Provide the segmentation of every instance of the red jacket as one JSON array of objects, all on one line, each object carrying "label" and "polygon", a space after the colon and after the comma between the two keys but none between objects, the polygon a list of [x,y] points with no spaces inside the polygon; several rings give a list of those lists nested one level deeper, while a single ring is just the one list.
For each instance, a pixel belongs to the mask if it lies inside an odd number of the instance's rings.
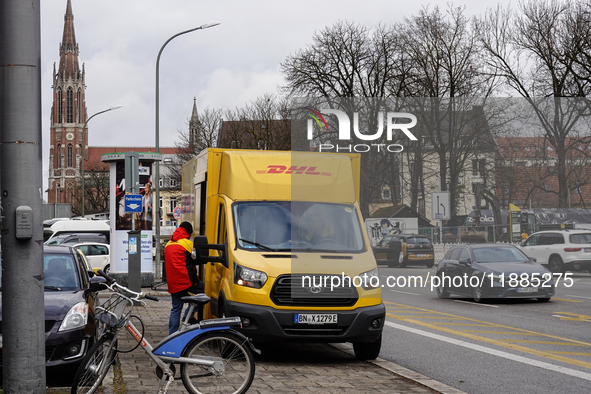
[{"label": "red jacket", "polygon": [[165,247],[164,252],[166,275],[169,293],[176,293],[186,289],[198,283],[199,281],[196,263],[192,258],[191,254],[194,244],[190,241],[189,236],[184,228],[178,227],[172,235],[170,240]]}]

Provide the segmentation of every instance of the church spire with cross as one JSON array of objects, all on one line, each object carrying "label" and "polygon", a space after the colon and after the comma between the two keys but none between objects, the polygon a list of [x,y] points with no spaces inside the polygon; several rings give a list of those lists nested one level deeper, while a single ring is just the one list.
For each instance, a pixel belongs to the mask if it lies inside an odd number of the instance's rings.
[{"label": "church spire with cross", "polygon": [[84,141],[82,141],[82,128],[87,118],[85,98],[85,75],[84,64],[80,69],[79,58],[79,49],[75,36],[74,21],[71,0],[67,0],[62,41],[59,47],[59,65],[57,70],[54,62],[52,87],[53,97],[53,102],[50,119],[50,152],[48,186],[48,203],[71,203],[74,207],[78,201],[81,151],[83,147],[87,152],[88,146],[88,133],[84,132]]}]

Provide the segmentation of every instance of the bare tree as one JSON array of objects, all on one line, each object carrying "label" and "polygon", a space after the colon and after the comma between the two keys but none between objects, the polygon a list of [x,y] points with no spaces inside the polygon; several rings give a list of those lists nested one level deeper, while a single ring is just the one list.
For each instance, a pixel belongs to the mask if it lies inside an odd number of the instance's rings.
[{"label": "bare tree", "polygon": [[202,150],[211,147],[216,147],[223,115],[223,110],[219,108],[214,108],[206,107],[201,112],[196,114],[196,119],[189,118],[187,121],[188,127],[186,131],[178,130],[179,140],[174,144],[177,149],[177,153],[171,164],[167,166],[170,176],[180,184],[182,177],[182,165],[191,159]]},{"label": "bare tree", "polygon": [[[493,76],[483,74],[476,32],[469,20],[464,16],[464,9],[450,4],[444,13],[438,6],[432,10],[425,8],[416,16],[407,19],[404,31],[406,46],[410,51],[413,63],[413,83],[409,85],[408,95],[416,97],[414,112],[420,119],[421,128],[420,132],[429,147],[426,151],[424,146],[416,145],[413,175],[418,178],[420,169],[424,166],[425,152],[436,152],[438,161],[440,190],[449,190],[450,196],[452,219],[457,213],[460,197],[465,190],[461,178],[468,162],[477,151],[490,148],[490,134],[482,108],[485,101],[474,97],[488,97],[493,91],[496,80]],[[411,190],[412,197],[425,194],[423,182],[421,191],[416,183]]]},{"label": "bare tree", "polygon": [[[109,209],[110,175],[107,167],[105,167],[105,163],[99,162],[90,162],[86,164],[85,175],[85,213],[98,213],[108,211]],[[74,188],[71,195],[72,207],[72,213],[75,215],[81,215],[81,195],[80,191]]]},{"label": "bare tree", "polygon": [[570,150],[575,149],[577,145],[591,142],[588,131],[582,132],[575,127],[582,117],[589,115],[587,99],[565,99],[569,97],[586,97],[590,91],[589,79],[584,67],[586,54],[578,53],[583,47],[581,37],[572,34],[572,28],[576,25],[584,32],[589,30],[585,20],[573,20],[573,15],[578,15],[574,2],[553,0],[541,1],[528,0],[522,3],[519,14],[501,6],[488,11],[478,24],[481,42],[487,54],[486,60],[489,74],[501,77],[506,86],[520,95],[531,105],[550,146],[555,150],[557,156],[556,169],[558,180],[558,207],[567,207],[569,190],[567,158]]}]

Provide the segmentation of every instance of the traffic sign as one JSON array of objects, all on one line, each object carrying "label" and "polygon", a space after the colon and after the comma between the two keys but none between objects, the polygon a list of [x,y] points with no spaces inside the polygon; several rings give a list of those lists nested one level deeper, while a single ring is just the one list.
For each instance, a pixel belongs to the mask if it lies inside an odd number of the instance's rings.
[{"label": "traffic sign", "polygon": [[178,207],[175,207],[173,211],[173,215],[176,220],[180,220],[181,218],[181,207],[177,206]]},{"label": "traffic sign", "polygon": [[140,194],[128,194],[124,196],[124,208],[125,212],[140,213],[142,212],[143,208],[142,195]]},{"label": "traffic sign", "polygon": [[432,218],[435,220],[451,220],[450,203],[450,196],[448,190],[443,192],[432,192]]}]

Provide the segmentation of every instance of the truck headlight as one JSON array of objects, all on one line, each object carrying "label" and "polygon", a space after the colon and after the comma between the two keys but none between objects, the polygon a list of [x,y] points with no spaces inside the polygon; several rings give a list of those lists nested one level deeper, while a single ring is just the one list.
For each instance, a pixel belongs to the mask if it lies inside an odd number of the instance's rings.
[{"label": "truck headlight", "polygon": [[361,280],[361,285],[364,290],[369,290],[381,287],[380,286],[379,272],[377,267],[371,270],[360,274],[359,276]]},{"label": "truck headlight", "polygon": [[87,323],[88,313],[88,304],[85,302],[79,302],[70,308],[63,320],[58,330],[59,331],[66,331],[75,329],[85,327]]},{"label": "truck headlight", "polygon": [[243,286],[255,288],[262,288],[267,280],[267,276],[264,272],[244,267],[234,262],[234,283]]}]

